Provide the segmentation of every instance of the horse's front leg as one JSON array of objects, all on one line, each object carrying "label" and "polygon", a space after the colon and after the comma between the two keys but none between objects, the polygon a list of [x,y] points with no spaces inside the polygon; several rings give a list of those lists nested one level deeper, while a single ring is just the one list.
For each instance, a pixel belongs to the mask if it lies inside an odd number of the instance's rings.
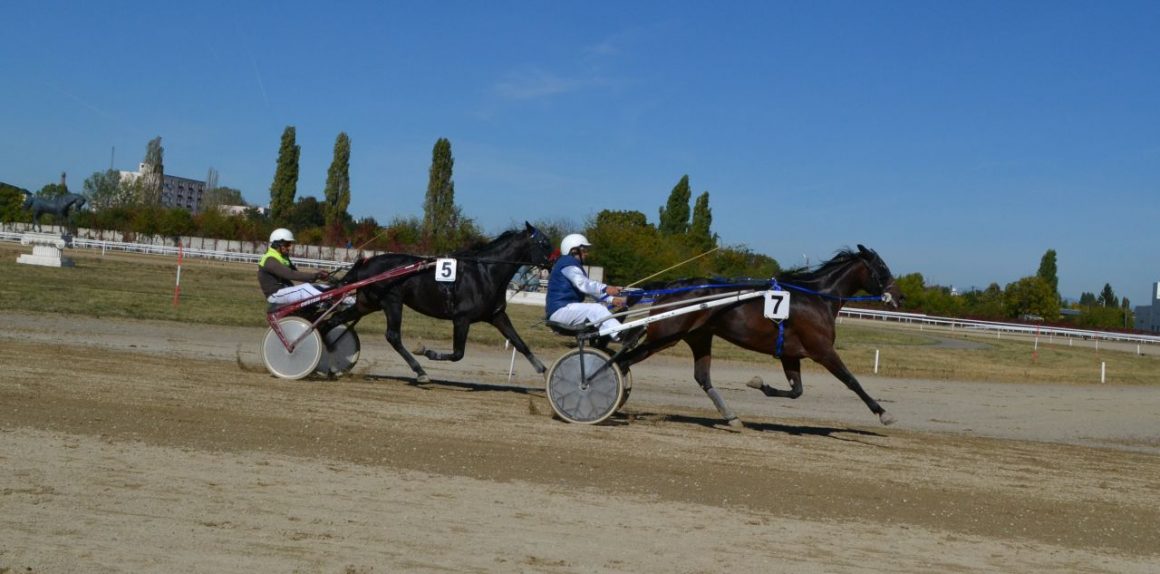
[{"label": "horse's front leg", "polygon": [[387,341],[417,375],[416,383],[427,383],[431,381],[423,368],[403,344],[401,336],[402,302],[388,302],[382,305],[387,322],[386,337]]},{"label": "horse's front leg", "polygon": [[531,362],[537,373],[542,374],[546,371],[546,367],[533,353],[530,348],[522,339],[516,331],[511,323],[510,319],[506,313],[501,311],[493,317],[490,321],[513,346]]},{"label": "horse's front leg", "polygon": [[865,392],[859,382],[844,364],[836,352],[831,349],[828,353],[814,360],[828,369],[832,374],[840,380],[851,390],[857,394],[874,414],[878,415],[881,423],[885,425],[893,424],[896,419],[882,408],[878,403]]},{"label": "horse's front leg", "polygon": [[775,388],[764,383],[760,377],[755,377],[747,383],[748,386],[762,391],[767,397],[778,397],[794,399],[799,398],[803,393],[803,389],[800,370],[800,358],[783,358],[781,359],[784,372],[791,388],[788,391]]},{"label": "horse's front leg", "polygon": [[458,361],[464,357],[468,333],[470,326],[470,321],[465,318],[457,318],[453,320],[453,351],[449,353],[440,352],[423,347],[415,351],[431,360],[442,361]]},{"label": "horse's front leg", "polygon": [[690,333],[685,340],[693,352],[695,361],[694,366],[694,377],[703,390],[711,400],[723,419],[733,428],[740,429],[744,427],[743,423],[733,411],[727,406],[717,390],[712,386],[710,374],[712,334],[707,331]]}]

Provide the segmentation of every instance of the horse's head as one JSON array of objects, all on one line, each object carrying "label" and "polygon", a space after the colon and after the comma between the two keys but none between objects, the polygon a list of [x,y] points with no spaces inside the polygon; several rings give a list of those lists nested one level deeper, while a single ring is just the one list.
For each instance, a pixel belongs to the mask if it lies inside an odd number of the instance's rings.
[{"label": "horse's head", "polygon": [[525,233],[530,241],[528,253],[529,262],[535,266],[548,267],[553,248],[547,236],[529,223],[525,221]]},{"label": "horse's head", "polygon": [[34,195],[30,192],[21,189],[21,193],[25,196],[22,205],[22,209],[29,209],[32,205],[34,199]]},{"label": "horse's head", "polygon": [[868,278],[866,290],[874,295],[880,295],[885,303],[897,309],[903,297],[888,267],[879,255],[873,250],[858,244],[860,258],[867,268]]}]

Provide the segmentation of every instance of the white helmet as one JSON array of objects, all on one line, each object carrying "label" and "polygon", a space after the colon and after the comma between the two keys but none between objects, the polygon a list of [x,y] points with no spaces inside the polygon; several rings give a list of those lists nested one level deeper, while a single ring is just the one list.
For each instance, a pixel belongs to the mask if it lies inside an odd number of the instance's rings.
[{"label": "white helmet", "polygon": [[279,242],[288,242],[292,243],[295,242],[294,236],[290,230],[285,228],[278,228],[271,233],[269,241],[272,244]]},{"label": "white helmet", "polygon": [[563,238],[560,246],[561,254],[565,255],[569,254],[574,249],[578,247],[589,247],[591,244],[584,235],[578,234],[570,234]]}]

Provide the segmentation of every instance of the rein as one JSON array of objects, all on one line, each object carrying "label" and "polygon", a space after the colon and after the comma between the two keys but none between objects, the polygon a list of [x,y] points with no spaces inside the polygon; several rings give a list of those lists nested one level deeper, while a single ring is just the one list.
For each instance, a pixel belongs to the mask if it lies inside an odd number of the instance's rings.
[{"label": "rein", "polygon": [[821,292],[804,287],[787,283],[779,283],[775,278],[768,281],[739,283],[712,283],[668,289],[650,290],[641,291],[642,297],[641,302],[654,302],[658,295],[663,295],[679,293],[701,289],[755,289],[767,287],[775,289],[781,287],[791,290],[821,297],[825,299],[845,302],[849,301],[856,302],[883,301],[885,296],[869,296],[843,297]]}]

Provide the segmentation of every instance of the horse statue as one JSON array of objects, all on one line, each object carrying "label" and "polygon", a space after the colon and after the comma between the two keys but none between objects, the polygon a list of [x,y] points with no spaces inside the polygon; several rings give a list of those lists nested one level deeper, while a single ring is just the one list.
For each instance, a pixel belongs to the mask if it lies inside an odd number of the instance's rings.
[{"label": "horse statue", "polygon": [[50,214],[59,219],[64,219],[67,223],[67,228],[71,231],[75,231],[72,218],[73,212],[83,207],[87,200],[84,196],[72,193],[66,193],[51,199],[34,196],[31,192],[24,191],[25,197],[22,208],[32,212],[32,220],[34,231],[43,231],[40,222],[41,216],[46,213]]},{"label": "horse statue", "polygon": [[[747,384],[768,396],[796,399],[802,395],[801,360],[806,357],[820,364],[858,395],[885,426],[896,420],[865,392],[857,379],[844,364],[834,347],[836,318],[844,303],[862,290],[896,308],[902,296],[888,267],[876,252],[858,244],[858,251],[843,250],[814,270],[800,269],[790,270],[774,282],[768,280],[741,285],[713,286],[705,279],[685,280],[669,284],[655,300],[657,305],[721,293],[723,288],[761,290],[773,287],[791,292],[789,317],[778,324],[764,316],[764,299],[757,298],[648,323],[643,342],[614,359],[622,371],[652,355],[683,340],[694,354],[694,378],[729,425],[738,429],[744,425],[712,385],[710,374],[712,341],[716,336],[745,349],[767,354],[780,359],[791,389],[783,390],[769,386],[756,377]],[[664,312],[660,309],[651,311],[649,315]]]},{"label": "horse statue", "polygon": [[[553,249],[547,236],[526,222],[524,230],[508,230],[489,243],[450,254],[458,262],[454,281],[441,281],[438,276],[444,271],[440,268],[405,276],[399,279],[374,283],[359,289],[358,305],[336,316],[336,322],[349,322],[378,309],[384,310],[387,324],[386,339],[416,374],[417,383],[430,383],[430,378],[415,358],[403,345],[401,335],[402,310],[404,305],[427,316],[453,321],[453,351],[449,353],[422,348],[415,351],[429,359],[457,361],[463,358],[470,324],[482,321],[490,323],[530,361],[539,374],[547,370],[515,330],[506,312],[506,297],[507,287],[518,269],[524,265],[546,266]],[[431,259],[423,256],[391,253],[379,255],[356,262],[339,283],[343,285],[371,277],[392,269]]]}]

